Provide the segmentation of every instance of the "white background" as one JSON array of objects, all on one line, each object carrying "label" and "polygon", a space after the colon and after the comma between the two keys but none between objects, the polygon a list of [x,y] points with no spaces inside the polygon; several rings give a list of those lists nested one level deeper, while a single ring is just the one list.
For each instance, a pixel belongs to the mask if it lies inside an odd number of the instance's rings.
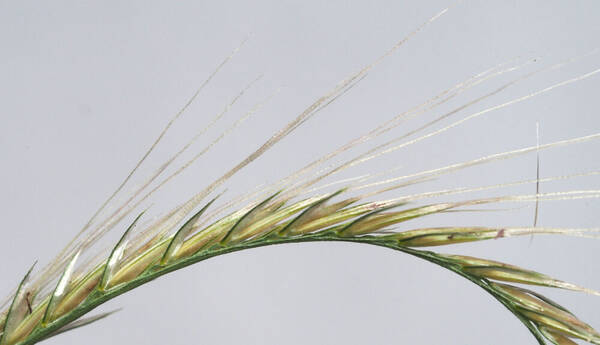
[{"label": "white background", "polygon": [[[234,1],[210,2],[192,1],[66,2],[1,1],[0,6],[0,132],[1,296],[7,295],[35,259],[44,265],[77,231],[130,170],[161,129],[226,55],[250,35],[244,47],[210,84],[163,143],[146,172],[178,148],[255,77],[265,75],[229,112],[213,137],[258,102],[282,88],[276,96],[177,181],[170,191],[154,201],[157,212],[185,200],[260,145],[266,138],[344,78],[376,59],[403,37],[452,2],[448,1]],[[518,320],[479,288],[438,267],[392,251],[349,244],[303,244],[260,249],[223,256],[174,273],[109,302],[102,310],[124,307],[121,312],[94,325],[48,340],[47,344],[239,344],[534,344],[534,340]],[[475,112],[600,68],[598,55],[584,56],[600,46],[599,3],[591,1],[464,1],[413,38],[374,69],[367,78],[228,183],[230,193],[241,192],[288,175],[314,158],[440,92],[486,69],[517,58],[518,63],[537,58],[525,68],[470,90],[444,108],[424,115],[414,122],[430,120],[523,74],[575,57],[581,58],[561,68],[537,74],[435,127],[439,128]],[[482,117],[434,138],[366,164],[343,177],[399,167],[400,175],[536,144],[535,125],[539,121],[542,144],[599,132],[598,121],[600,74]],[[470,254],[517,264],[600,290],[598,241],[586,239],[537,236],[452,246],[437,251]],[[410,189],[411,193],[530,179],[535,176],[535,155],[529,155],[456,174]],[[599,169],[597,141],[540,152],[542,178]],[[592,200],[541,203],[539,226],[598,227],[598,202]],[[521,209],[489,213],[459,214],[411,225],[532,225],[533,205],[503,204],[496,207]],[[600,298],[540,288],[593,326],[600,327]],[[541,192],[599,188],[597,176],[541,185]],[[478,196],[534,193],[533,184],[516,189],[456,196],[451,201]],[[389,135],[395,137],[417,126],[410,121]],[[121,235],[115,231],[106,243]],[[210,137],[193,149],[200,150]]]}]

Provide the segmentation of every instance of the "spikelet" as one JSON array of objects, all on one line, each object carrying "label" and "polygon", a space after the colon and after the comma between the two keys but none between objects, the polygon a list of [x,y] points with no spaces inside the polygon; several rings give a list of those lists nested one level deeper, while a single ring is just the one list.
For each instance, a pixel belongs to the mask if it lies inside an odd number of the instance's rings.
[{"label": "spikelet", "polygon": [[536,324],[544,336],[556,344],[568,344],[573,343],[569,338],[571,337],[581,339],[594,344],[600,343],[600,334],[590,326],[576,318],[575,316],[563,307],[549,300],[527,290],[504,284],[494,283],[493,286],[499,290],[506,296],[516,305],[522,315]]},{"label": "spikelet", "polygon": [[533,271],[524,269],[516,266],[489,260],[466,256],[456,255],[442,255],[446,258],[449,259],[456,264],[460,265],[463,271],[471,275],[493,280],[542,286],[558,288],[569,290],[578,291],[600,296],[600,292],[595,291],[583,288],[576,285],[555,279],[543,274]]}]

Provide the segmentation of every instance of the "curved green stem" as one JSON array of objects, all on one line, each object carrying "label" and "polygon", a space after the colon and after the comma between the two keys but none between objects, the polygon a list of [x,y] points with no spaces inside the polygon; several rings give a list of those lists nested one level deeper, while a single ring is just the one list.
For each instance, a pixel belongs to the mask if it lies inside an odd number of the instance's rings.
[{"label": "curved green stem", "polygon": [[44,326],[39,326],[31,333],[27,339],[19,343],[19,345],[28,345],[36,343],[51,336],[67,325],[94,309],[105,302],[170,272],[174,271],[207,259],[229,253],[249,249],[278,244],[312,242],[345,242],[369,244],[388,248],[406,253],[428,261],[443,267],[467,279],[482,288],[489,293],[515,315],[529,329],[540,345],[546,345],[542,335],[533,324],[522,316],[515,305],[506,298],[485,279],[471,275],[463,271],[460,266],[433,252],[417,250],[399,245],[396,241],[391,241],[384,238],[375,236],[343,237],[332,232],[305,235],[296,237],[281,237],[276,235],[240,243],[233,245],[223,246],[217,245],[199,252],[189,257],[174,262],[166,267],[157,265],[147,270],[135,279],[104,291],[97,289],[89,295],[84,302],[65,315]]}]

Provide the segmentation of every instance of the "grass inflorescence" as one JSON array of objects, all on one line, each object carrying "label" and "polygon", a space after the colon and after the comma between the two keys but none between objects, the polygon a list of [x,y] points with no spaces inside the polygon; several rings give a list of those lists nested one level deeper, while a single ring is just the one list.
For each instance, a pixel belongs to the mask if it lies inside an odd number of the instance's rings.
[{"label": "grass inflorescence", "polygon": [[[528,64],[501,64],[444,90],[434,97],[310,163],[295,173],[273,184],[220,204],[221,194],[213,196],[229,179],[355,85],[373,68],[423,28],[444,14],[446,9],[423,24],[374,62],[341,82],[264,142],[259,148],[179,206],[154,221],[146,222],[146,213],[138,210],[139,206],[157,190],[188,167],[261,106],[254,107],[203,150],[152,189],[149,188],[198,137],[197,135],[154,173],[118,208],[102,220],[100,215],[135,174],[169,129],[224,64],[230,60],[238,48],[220,64],[190,100],[171,120],[133,170],[83,229],[48,266],[35,276],[33,267],[28,271],[6,304],[0,317],[0,345],[32,344],[63,332],[89,324],[110,315],[106,313],[90,317],[83,316],[105,302],[168,273],[214,257],[237,251],[272,245],[311,242],[346,242],[384,247],[417,257],[447,269],[481,287],[519,319],[540,344],[575,344],[574,339],[600,345],[600,334],[564,307],[528,287],[539,286],[583,292],[596,295],[600,293],[521,267],[483,258],[435,252],[430,249],[460,243],[485,241],[538,234],[554,234],[596,238],[598,230],[537,227],[537,204],[543,201],[599,198],[599,190],[578,190],[539,193],[539,187],[535,194],[494,196],[417,204],[419,200],[443,196],[455,196],[471,192],[483,192],[518,185],[553,181],[599,174],[595,171],[565,176],[539,178],[514,182],[466,188],[451,188],[416,194],[399,194],[400,189],[432,180],[445,174],[490,162],[600,138],[600,133],[512,150],[411,174],[382,179],[386,172],[355,178],[347,187],[326,192],[321,191],[344,181],[323,186],[320,182],[344,170],[401,149],[454,128],[469,120],[592,76],[600,72],[595,70],[471,114],[446,126],[413,138],[408,138],[430,129],[433,125],[538,73],[563,66],[565,62],[515,78],[492,92],[472,100],[418,128],[339,164],[316,171],[336,157],[399,126],[403,119],[417,116],[454,98],[466,90],[495,77],[517,70]],[[467,212],[472,207],[500,204],[505,202],[523,202],[536,204],[535,225],[522,227],[458,226],[449,225],[413,227],[403,231],[396,227],[450,212]],[[82,254],[109,231],[120,228],[122,236],[109,251],[100,253],[82,264]],[[238,94],[201,134],[219,119],[239,97]],[[382,199],[381,194],[398,193],[393,199]],[[128,219],[131,223],[122,230],[118,225]]]},{"label": "grass inflorescence", "polygon": [[[541,343],[546,339],[579,338],[596,344],[600,343],[600,334],[570,313],[567,309],[532,291],[510,284],[515,283],[587,291],[575,285],[563,282],[542,274],[499,262],[471,257],[443,254],[416,249],[420,247],[442,246],[456,243],[498,239],[503,237],[543,232],[533,229],[498,229],[479,227],[451,227],[418,229],[394,233],[377,233],[382,228],[460,206],[465,203],[430,205],[414,208],[384,203],[367,203],[352,205],[353,199],[334,201],[331,197],[344,195],[341,191],[299,201],[288,205],[276,195],[270,196],[245,212],[231,215],[206,226],[183,241],[181,235],[189,232],[214,200],[203,207],[180,227],[176,233],[158,242],[145,250],[128,257],[122,257],[126,244],[125,235],[116,245],[107,260],[80,277],[73,279],[73,264],[77,259],[78,253],[71,259],[52,294],[28,312],[26,296],[28,273],[18,289],[7,316],[3,319],[4,329],[2,344],[31,344],[53,335],[104,302],[165,274],[209,258],[236,251],[277,244],[324,241],[341,241],[374,245],[389,248],[421,258],[450,270],[482,287],[521,320]],[[140,214],[124,234],[129,232],[142,215]],[[558,344],[568,344],[565,339]]]}]

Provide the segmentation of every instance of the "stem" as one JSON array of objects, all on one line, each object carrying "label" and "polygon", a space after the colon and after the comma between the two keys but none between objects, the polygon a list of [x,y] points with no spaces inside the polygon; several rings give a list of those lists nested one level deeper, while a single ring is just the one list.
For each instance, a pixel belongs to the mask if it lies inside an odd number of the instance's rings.
[{"label": "stem", "polygon": [[27,339],[17,344],[28,345],[36,343],[51,336],[63,327],[76,320],[105,302],[168,273],[217,256],[248,249],[279,244],[311,242],[344,242],[368,244],[387,248],[399,251],[415,256],[443,267],[465,278],[484,289],[516,316],[526,326],[536,339],[540,345],[546,345],[542,336],[535,326],[521,315],[515,306],[498,291],[485,279],[463,272],[459,266],[433,252],[418,250],[398,245],[396,241],[392,242],[375,236],[343,237],[331,232],[305,235],[291,238],[287,237],[273,236],[250,241],[224,247],[218,245],[190,256],[167,266],[155,266],[143,273],[138,277],[130,281],[114,287],[106,291],[95,290],[77,307],[44,327],[40,325],[31,333]]}]

